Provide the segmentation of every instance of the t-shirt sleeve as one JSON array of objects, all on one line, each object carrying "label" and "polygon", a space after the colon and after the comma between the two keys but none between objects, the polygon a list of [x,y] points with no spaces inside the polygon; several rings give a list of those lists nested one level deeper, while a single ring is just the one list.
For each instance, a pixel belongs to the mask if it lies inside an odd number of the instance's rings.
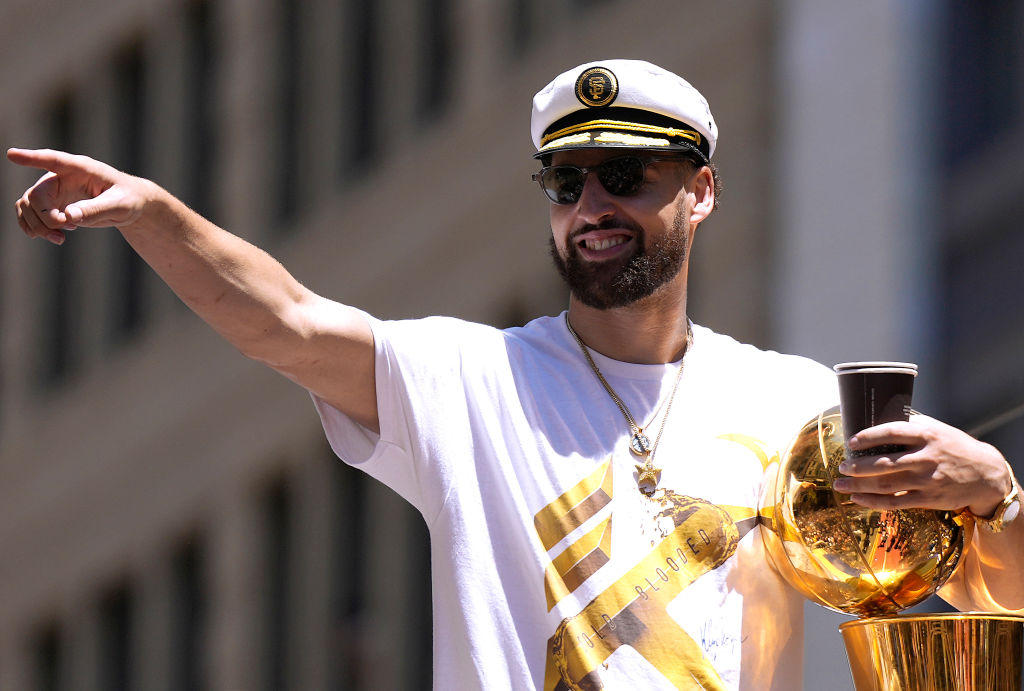
[{"label": "t-shirt sleeve", "polygon": [[313,399],[327,438],[334,452],[345,462],[364,471],[393,489],[428,517],[443,504],[446,455],[438,451],[445,443],[443,434],[457,434],[468,417],[467,392],[462,370],[465,350],[480,346],[479,339],[488,329],[449,318],[437,317],[419,320],[383,321],[367,316],[374,337],[376,390],[380,433],[376,433],[360,425],[314,394]]}]

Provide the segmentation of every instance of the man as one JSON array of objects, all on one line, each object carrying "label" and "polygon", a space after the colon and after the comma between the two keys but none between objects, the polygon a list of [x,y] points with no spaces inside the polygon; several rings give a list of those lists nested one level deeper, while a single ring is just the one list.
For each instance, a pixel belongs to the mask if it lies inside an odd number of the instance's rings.
[{"label": "man", "polygon": [[[720,190],[711,160],[719,134],[705,99],[677,75],[641,61],[608,60],[579,66],[559,76],[535,97],[531,131],[542,166],[535,178],[551,202],[552,257],[571,289],[568,312],[505,331],[445,318],[388,323],[309,292],[267,254],[199,217],[158,186],[87,158],[49,151],[10,150],[11,161],[49,171],[15,205],[25,233],[60,243],[71,228],[114,226],[188,305],[246,355],[267,363],[311,392],[332,446],[341,458],[387,483],[421,511],[431,531],[434,610],[434,681],[438,689],[702,688],[791,689],[800,686],[803,601],[769,567],[757,531],[757,503],[765,465],[806,421],[835,402],[835,376],[808,360],[757,350],[690,323],[686,315],[688,255],[697,227],[712,213]],[[1020,495],[1006,460],[995,449],[937,421],[922,417],[868,429],[850,443],[857,450],[902,443],[908,452],[856,458],[837,485],[864,506],[966,509],[1002,531],[979,530],[964,564],[941,593],[960,609],[1024,609],[1024,520],[1014,520]]]}]

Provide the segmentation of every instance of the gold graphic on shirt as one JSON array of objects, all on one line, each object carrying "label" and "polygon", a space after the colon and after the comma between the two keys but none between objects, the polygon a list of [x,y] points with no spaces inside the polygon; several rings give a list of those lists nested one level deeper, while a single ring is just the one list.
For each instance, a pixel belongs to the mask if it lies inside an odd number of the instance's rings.
[{"label": "gold graphic on shirt", "polygon": [[534,520],[536,530],[542,541],[545,550],[548,550],[610,503],[612,495],[611,457],[588,476],[537,513]]},{"label": "gold graphic on shirt", "polygon": [[726,510],[704,500],[668,492],[659,500],[664,508],[656,518],[660,526],[667,518],[670,528],[668,534],[651,552],[618,581],[594,599],[577,615],[564,619],[549,641],[544,691],[589,690],[603,688],[599,673],[609,656],[623,644],[632,647],[678,688],[725,689],[723,682],[701,648],[666,611],[668,604],[700,576],[722,565],[736,551],[740,536],[735,522]]},{"label": "gold graphic on shirt", "polygon": [[[725,434],[718,437],[720,439],[740,444],[752,452],[761,464],[763,470],[767,469],[770,464],[779,462],[778,453],[769,454],[767,446],[763,441],[747,435],[737,434]],[[774,510],[774,506],[763,506],[759,515],[754,511],[748,510],[750,517],[756,515],[759,522],[766,522],[770,526]],[[734,513],[730,507],[730,511],[738,522],[748,517],[748,514],[741,517]]]},{"label": "gold graphic on shirt", "polygon": [[757,517],[757,509],[753,507],[725,505],[716,505],[730,515],[740,531],[740,538],[747,533],[753,525],[748,527],[743,525],[743,522]]},{"label": "gold graphic on shirt", "polygon": [[[679,594],[701,576],[724,564],[736,551],[740,538],[758,523],[755,507],[714,505],[702,499],[679,495],[669,491],[655,499],[661,511],[653,517],[661,542],[624,576],[586,605],[580,613],[563,620],[549,641],[544,691],[562,691],[604,688],[600,678],[609,658],[620,646],[630,646],[678,688],[723,689],[725,684],[704,652],[703,643],[695,640],[668,614],[667,607]],[[612,495],[610,460],[535,516],[535,527],[548,550],[610,503]],[[611,520],[610,516],[559,554],[545,570],[545,588],[549,610],[610,560]],[[718,440],[739,444],[754,455],[763,470],[776,458],[759,439],[741,434],[719,435]]]},{"label": "gold graphic on shirt", "polygon": [[743,446],[752,452],[758,459],[761,464],[763,470],[767,468],[771,462],[778,462],[778,455],[774,454],[770,455],[766,444],[757,438],[741,434],[724,434],[717,437],[722,440],[734,442]]},{"label": "gold graphic on shirt", "polygon": [[601,567],[609,561],[611,552],[611,516],[579,540],[572,544],[548,565],[545,575],[545,592],[549,611],[564,597],[575,590]]},{"label": "gold graphic on shirt", "polygon": [[[605,463],[535,515],[535,529],[540,537],[545,550],[549,550],[560,541],[594,516],[612,501],[612,466],[610,457]],[[609,560],[611,555],[611,522],[610,517],[572,544],[552,560],[545,572],[545,592],[549,611],[563,598],[575,590]]]}]

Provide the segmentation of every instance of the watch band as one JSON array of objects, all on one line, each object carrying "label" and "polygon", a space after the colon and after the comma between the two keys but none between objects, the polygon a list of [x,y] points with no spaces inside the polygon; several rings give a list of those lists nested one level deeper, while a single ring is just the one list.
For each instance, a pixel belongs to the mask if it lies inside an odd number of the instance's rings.
[{"label": "watch band", "polygon": [[1011,480],[1011,490],[998,506],[992,516],[987,518],[974,516],[977,523],[991,532],[1001,532],[1013,521],[1019,516],[1021,508],[1020,487],[1008,462],[1007,467],[1009,471]]}]

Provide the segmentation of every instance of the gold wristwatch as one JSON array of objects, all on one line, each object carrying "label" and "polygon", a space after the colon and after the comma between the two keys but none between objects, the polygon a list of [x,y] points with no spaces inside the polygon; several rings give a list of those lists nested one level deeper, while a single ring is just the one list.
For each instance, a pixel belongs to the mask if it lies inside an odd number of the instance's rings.
[{"label": "gold wristwatch", "polygon": [[1012,469],[1008,464],[1011,480],[1011,489],[1009,493],[1001,502],[991,517],[985,518],[975,516],[976,522],[989,531],[998,533],[1004,530],[1008,524],[1018,518],[1021,510],[1020,487],[1015,477]]}]

